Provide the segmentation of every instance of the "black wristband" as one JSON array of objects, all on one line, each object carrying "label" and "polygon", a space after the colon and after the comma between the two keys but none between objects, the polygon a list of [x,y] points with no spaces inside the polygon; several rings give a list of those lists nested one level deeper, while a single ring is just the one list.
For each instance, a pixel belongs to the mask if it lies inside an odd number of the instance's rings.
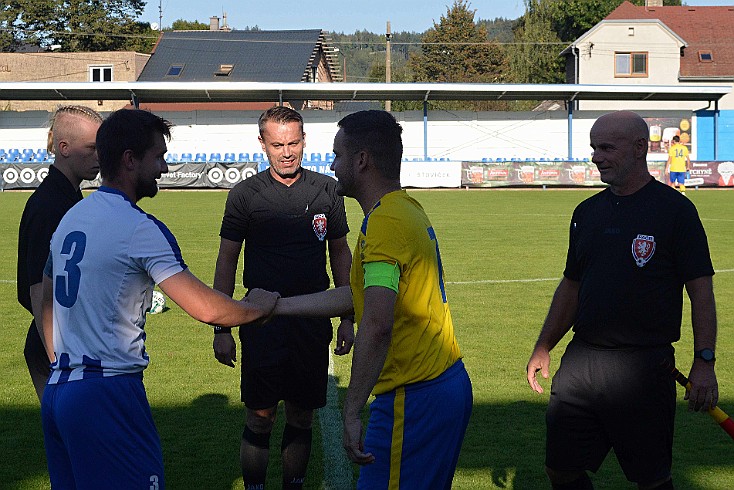
[{"label": "black wristband", "polygon": [[214,328],[214,332],[215,336],[217,334],[227,333],[231,334],[231,329],[232,328],[215,326]]}]

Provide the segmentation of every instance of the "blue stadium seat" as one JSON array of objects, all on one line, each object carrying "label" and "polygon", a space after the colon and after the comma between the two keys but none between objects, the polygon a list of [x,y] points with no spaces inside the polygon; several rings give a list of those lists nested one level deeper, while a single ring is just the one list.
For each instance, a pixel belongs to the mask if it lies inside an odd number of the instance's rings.
[{"label": "blue stadium seat", "polygon": [[222,162],[221,153],[211,153],[209,156],[209,160],[208,160],[210,163],[215,162]]},{"label": "blue stadium seat", "polygon": [[313,162],[320,162],[322,161],[322,157],[321,153],[311,153],[310,161]]},{"label": "blue stadium seat", "polygon": [[205,163],[207,157],[205,153],[196,153],[195,157],[194,158],[194,162],[203,163]]},{"label": "blue stadium seat", "polygon": [[335,154],[330,152],[325,154],[325,160],[328,164],[329,163],[333,162],[335,158]]},{"label": "blue stadium seat", "polygon": [[192,162],[192,154],[190,153],[182,153],[181,155],[180,162],[184,163],[187,162]]},{"label": "blue stadium seat", "polygon": [[179,159],[179,155],[176,153],[167,153],[165,157],[166,162],[169,163],[178,163]]},{"label": "blue stadium seat", "polygon": [[24,163],[30,163],[34,160],[35,156],[32,152],[30,153],[25,153],[21,154],[18,160],[19,162]]},{"label": "blue stadium seat", "polygon": [[233,153],[225,153],[223,161],[226,163],[232,163],[236,161],[235,154]]},{"label": "blue stadium seat", "polygon": [[250,161],[250,157],[249,153],[239,153],[237,162],[248,162]]},{"label": "blue stadium seat", "polygon": [[252,157],[253,161],[258,162],[266,161],[265,160],[263,153],[253,153]]}]

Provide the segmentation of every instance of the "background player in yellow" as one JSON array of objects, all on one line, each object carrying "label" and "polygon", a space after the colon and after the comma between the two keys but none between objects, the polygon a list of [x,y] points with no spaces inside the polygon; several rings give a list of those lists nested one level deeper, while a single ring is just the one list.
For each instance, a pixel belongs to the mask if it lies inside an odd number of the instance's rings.
[{"label": "background player in yellow", "polygon": [[[343,409],[344,429],[343,442],[349,459],[362,466],[357,488],[372,489],[399,488],[403,489],[450,488],[472,406],[471,383],[462,361],[445,292],[438,240],[429,220],[419,203],[401,189],[402,128],[387,111],[361,111],[342,118],[334,143],[335,158],[332,167],[338,180],[337,193],[357,199],[365,215],[353,256],[349,289],[344,287],[306,296],[282,298],[274,314],[335,316],[351,311],[353,302],[357,328],[350,381]],[[360,414],[371,393],[375,395],[363,442]]]},{"label": "background player in yellow", "polygon": [[685,181],[687,174],[690,170],[691,162],[690,164],[689,152],[686,146],[680,143],[680,136],[676,135],[672,138],[672,144],[668,151],[668,158],[665,169],[669,172],[671,185],[675,187],[677,182],[679,191],[685,195]]}]

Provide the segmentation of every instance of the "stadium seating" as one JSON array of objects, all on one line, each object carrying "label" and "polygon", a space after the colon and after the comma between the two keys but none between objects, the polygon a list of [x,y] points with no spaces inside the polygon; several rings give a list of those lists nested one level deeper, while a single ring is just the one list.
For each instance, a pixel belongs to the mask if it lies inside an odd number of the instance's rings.
[{"label": "stadium seating", "polygon": [[238,162],[248,162],[250,161],[250,157],[249,153],[239,153],[238,158]]},{"label": "stadium seating", "polygon": [[205,153],[196,153],[194,160],[195,163],[204,163],[207,161],[207,157]]},{"label": "stadium seating", "polygon": [[226,163],[232,163],[236,161],[234,153],[225,153],[223,161]]},{"label": "stadium seating", "polygon": [[193,161],[191,153],[182,153],[180,158],[180,162],[183,163],[188,163]]},{"label": "stadium seating", "polygon": [[222,161],[221,154],[222,153],[211,153],[209,156],[208,162],[213,163]]},{"label": "stadium seating", "polygon": [[165,159],[167,163],[178,163],[179,161],[179,155],[176,153],[167,153]]}]

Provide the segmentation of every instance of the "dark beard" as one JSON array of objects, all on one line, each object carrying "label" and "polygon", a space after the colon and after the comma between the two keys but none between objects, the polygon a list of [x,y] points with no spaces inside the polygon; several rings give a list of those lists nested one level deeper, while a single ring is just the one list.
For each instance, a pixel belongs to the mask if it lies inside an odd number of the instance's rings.
[{"label": "dark beard", "polygon": [[144,197],[148,197],[152,198],[157,194],[158,190],[158,185],[156,179],[151,182],[144,182],[138,181],[135,188],[137,200]]}]

